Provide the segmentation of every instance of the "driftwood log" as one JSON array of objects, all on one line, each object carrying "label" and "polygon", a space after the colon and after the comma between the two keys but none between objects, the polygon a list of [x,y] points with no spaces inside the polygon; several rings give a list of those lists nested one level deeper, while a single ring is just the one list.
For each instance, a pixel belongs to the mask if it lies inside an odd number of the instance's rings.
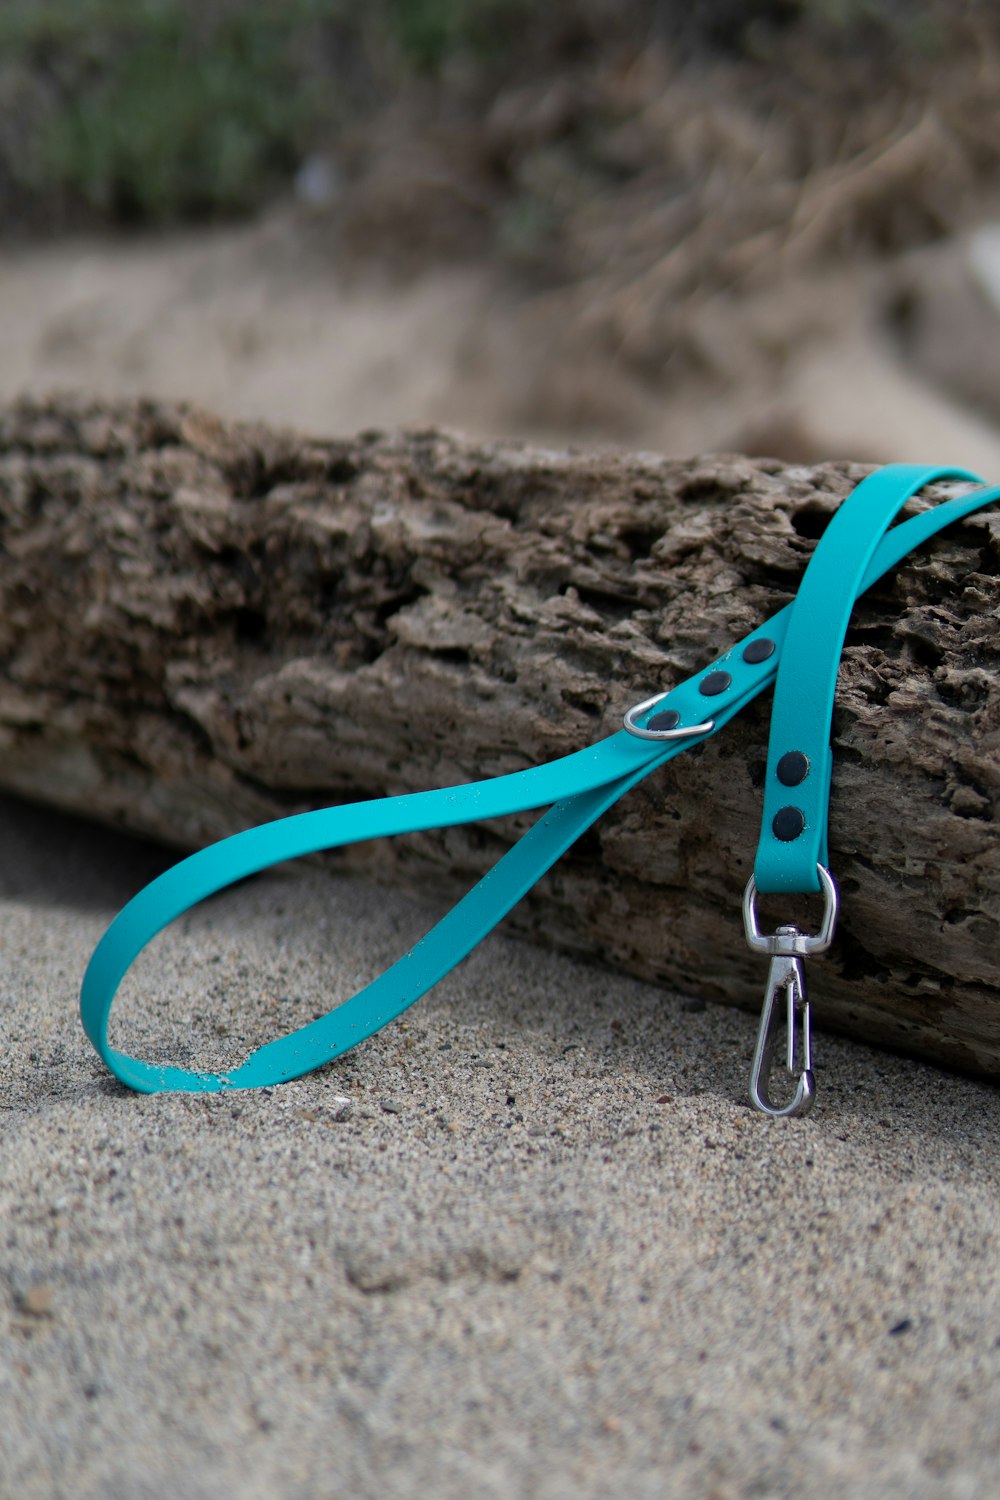
[{"label": "driftwood log", "polygon": [[[492,776],[564,754],[618,728],[625,708],[697,669],[789,599],[828,516],[866,470],[843,464],[804,468],[728,455],[674,463],[654,456],[536,451],[509,444],[480,445],[429,432],[317,442],[150,402],[107,407],[25,403],[0,414],[0,785],[188,848],[290,810]],[[840,674],[830,856],[845,899],[836,948],[812,972],[818,1021],[985,1075],[1000,1075],[1000,839],[996,818],[1000,770],[999,513],[985,512],[936,540],[860,603]],[[757,838],[769,705],[760,701],[716,739],[651,777],[586,836],[512,919],[521,932],[688,992],[757,1008],[764,971],[744,946],[739,909]],[[332,857],[410,886],[454,896],[492,863],[520,830],[509,823],[423,835]]]}]

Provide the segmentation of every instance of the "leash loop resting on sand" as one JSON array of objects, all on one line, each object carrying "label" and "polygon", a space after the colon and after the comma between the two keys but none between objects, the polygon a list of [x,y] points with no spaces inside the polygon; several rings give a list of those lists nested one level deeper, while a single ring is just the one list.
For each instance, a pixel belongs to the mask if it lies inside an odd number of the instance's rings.
[{"label": "leash loop resting on sand", "polygon": [[[976,480],[962,470],[891,465],[863,481],[835,515],[812,555],[797,598],[706,668],[630,710],[623,731],[555,762],[487,781],[303,813],[239,833],[185,858],[138,893],[115,918],[91,956],[81,990],[81,1018],[87,1035],[112,1073],[135,1090],[200,1092],[274,1084],[300,1076],[340,1055],[399,1015],[464,958],[592,823],[643,778],[689,747],[702,743],[777,679],[766,788],[764,822],[754,878],[761,892],[820,889],[826,862],[825,826],[830,774],[829,726],[833,691],[846,623],[855,598],[934,533],[1000,497],[1000,490],[977,490],[946,501],[886,531],[890,518],[919,487],[941,479]],[[240,1066],[221,1074],[145,1062],[111,1047],[107,1033],[109,1015],[122,978],[148,943],[183,912],[228,886],[285,860],[369,839],[546,809],[535,824],[425,937],[378,978],[326,1015],[254,1051]],[[792,1112],[771,1101],[768,1082],[781,994],[791,1019],[806,1020],[799,1052],[809,1053],[800,946],[781,928],[764,942],[786,944],[769,950],[773,964],[754,1066],[754,1103],[769,1114]],[[808,774],[794,786],[803,825],[791,840],[774,799],[786,794],[787,755],[805,756]],[[811,590],[832,622],[810,650],[813,623],[800,607],[809,576]],[[812,1096],[811,1059],[806,1055],[799,1070],[801,1101]],[[851,519],[834,530],[834,524],[845,511]],[[786,846],[803,837],[792,858]]]}]

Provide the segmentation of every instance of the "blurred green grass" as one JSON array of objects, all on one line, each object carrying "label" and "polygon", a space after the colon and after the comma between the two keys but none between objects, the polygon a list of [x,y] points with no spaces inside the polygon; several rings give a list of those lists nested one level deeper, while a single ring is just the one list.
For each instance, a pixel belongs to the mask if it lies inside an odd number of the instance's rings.
[{"label": "blurred green grass", "polygon": [[46,204],[89,210],[106,219],[161,223],[197,214],[234,212],[250,208],[293,163],[319,110],[313,86],[303,86],[295,74],[292,42],[310,7],[293,0],[281,9],[259,6],[201,12],[179,0],[145,0],[9,0],[0,12],[0,151],[11,188],[26,210]]},{"label": "blurred green grass", "polygon": [[367,7],[342,0],[98,0],[6,0],[0,7],[0,203],[28,218],[74,219],[77,210],[107,221],[155,224],[245,212],[272,195],[323,131],[335,129],[407,75],[432,72],[457,53],[478,54],[501,47],[529,11],[529,0],[377,0]]}]

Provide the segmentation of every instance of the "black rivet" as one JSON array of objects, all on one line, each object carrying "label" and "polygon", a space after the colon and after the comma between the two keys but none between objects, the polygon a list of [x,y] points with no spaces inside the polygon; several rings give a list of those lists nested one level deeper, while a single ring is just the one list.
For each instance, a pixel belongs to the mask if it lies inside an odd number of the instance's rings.
[{"label": "black rivet", "polygon": [[645,725],[645,729],[658,731],[674,729],[680,722],[681,716],[678,711],[670,709],[655,714]]},{"label": "black rivet", "polygon": [[731,675],[727,672],[719,670],[709,673],[701,682],[699,686],[700,693],[705,696],[715,696],[725,691],[731,684],[732,680]]},{"label": "black rivet", "polygon": [[776,651],[775,642],[769,638],[759,637],[749,642],[742,654],[744,661],[749,664],[756,664],[766,660]]},{"label": "black rivet", "polygon": [[783,755],[779,760],[776,767],[776,774],[780,783],[786,786],[795,786],[801,783],[808,774],[810,766],[808,758],[803,752],[792,751]]},{"label": "black rivet", "polygon": [[801,809],[791,806],[787,806],[779,810],[773,818],[772,827],[775,837],[784,842],[791,842],[798,838],[805,827],[805,816]]}]

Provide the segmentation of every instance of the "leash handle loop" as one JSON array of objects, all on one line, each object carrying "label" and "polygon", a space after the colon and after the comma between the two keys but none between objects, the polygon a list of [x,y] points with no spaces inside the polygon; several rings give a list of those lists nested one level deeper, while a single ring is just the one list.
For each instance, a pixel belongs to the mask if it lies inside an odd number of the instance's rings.
[{"label": "leash handle loop", "polygon": [[[169,1090],[200,1092],[270,1085],[298,1077],[343,1053],[399,1015],[466,956],[587,828],[636,783],[665,762],[726,724],[746,703],[772,683],[789,614],[787,605],[766,627],[778,646],[765,657],[755,650],[733,667],[726,690],[714,696],[712,725],[702,724],[704,670],[658,698],[665,712],[691,726],[682,736],[641,737],[623,730],[597,744],[546,765],[481,782],[298,814],[244,831],[190,855],[145,887],[118,914],[95,949],[84,976],[80,1001],[81,1023],[100,1057],[120,1080],[142,1093]],[[231,884],[289,859],[374,838],[501,817],[547,807],[548,811],[414,948],[362,990],[324,1016],[254,1051],[240,1067],[222,1074],[149,1063],[111,1047],[106,1030],[118,986],[140,952],[161,931],[185,911]],[[744,656],[759,630],[739,644]],[[631,715],[637,726],[643,717],[641,704]]]}]

